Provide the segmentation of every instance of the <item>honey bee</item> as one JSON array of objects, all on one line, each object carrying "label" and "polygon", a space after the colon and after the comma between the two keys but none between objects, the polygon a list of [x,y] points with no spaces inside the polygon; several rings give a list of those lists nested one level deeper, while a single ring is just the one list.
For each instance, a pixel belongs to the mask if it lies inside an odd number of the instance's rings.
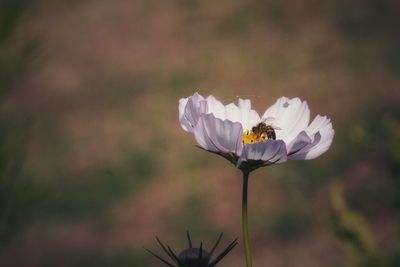
[{"label": "honey bee", "polygon": [[276,127],[271,124],[267,124],[267,121],[272,119],[268,118],[267,118],[263,121],[258,123],[256,126],[252,127],[252,133],[261,138],[265,140],[265,139],[269,139],[276,140],[276,135],[275,130],[279,130],[281,128]]}]

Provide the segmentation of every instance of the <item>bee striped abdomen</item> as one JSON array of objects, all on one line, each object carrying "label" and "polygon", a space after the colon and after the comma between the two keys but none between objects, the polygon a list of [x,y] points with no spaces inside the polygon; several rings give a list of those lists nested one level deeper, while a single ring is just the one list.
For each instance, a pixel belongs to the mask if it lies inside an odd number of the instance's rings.
[{"label": "bee striped abdomen", "polygon": [[266,134],[268,138],[269,139],[276,140],[276,135],[275,131],[272,126],[267,126]]}]

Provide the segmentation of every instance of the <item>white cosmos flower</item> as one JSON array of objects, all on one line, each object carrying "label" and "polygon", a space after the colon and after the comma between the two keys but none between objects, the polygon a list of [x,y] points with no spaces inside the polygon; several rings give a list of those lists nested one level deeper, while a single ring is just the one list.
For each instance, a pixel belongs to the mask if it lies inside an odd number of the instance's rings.
[{"label": "white cosmos flower", "polygon": [[[310,111],[306,101],[302,101],[298,98],[281,97],[260,116],[255,110],[251,109],[251,102],[247,99],[239,99],[238,105],[232,103],[224,105],[211,95],[206,98],[195,92],[191,97],[179,99],[179,118],[182,128],[186,131],[192,133],[201,148],[218,154],[228,159],[238,167],[242,169],[246,168],[251,171],[257,168],[275,163],[280,163],[290,160],[307,160],[316,158],[328,150],[333,140],[334,132],[330,119],[325,116],[317,115],[310,124]],[[268,132],[260,129],[260,123],[268,127]]]}]

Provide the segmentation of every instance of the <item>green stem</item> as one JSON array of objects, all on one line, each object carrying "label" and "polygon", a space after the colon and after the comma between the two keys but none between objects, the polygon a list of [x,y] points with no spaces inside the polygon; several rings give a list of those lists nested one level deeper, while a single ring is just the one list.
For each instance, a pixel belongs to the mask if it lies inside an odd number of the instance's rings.
[{"label": "green stem", "polygon": [[243,170],[243,185],[242,206],[242,228],[244,244],[245,248],[246,266],[248,267],[252,267],[252,262],[250,244],[248,225],[248,220],[247,203],[248,187],[248,183],[249,171],[245,170]]}]

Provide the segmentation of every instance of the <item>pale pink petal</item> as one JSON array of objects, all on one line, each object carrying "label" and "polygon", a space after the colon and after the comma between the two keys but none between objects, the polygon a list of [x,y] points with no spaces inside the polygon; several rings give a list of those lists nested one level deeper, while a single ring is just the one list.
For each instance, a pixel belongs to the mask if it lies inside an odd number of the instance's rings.
[{"label": "pale pink petal", "polygon": [[222,120],[216,117],[212,114],[202,114],[199,119],[198,123],[195,128],[194,133],[196,139],[200,146],[208,150],[216,152],[225,153],[233,153],[237,155],[241,154],[243,145],[242,144],[242,136],[243,130],[241,124],[237,122],[232,122],[228,120]]},{"label": "pale pink petal", "polygon": [[242,109],[246,109],[250,110],[251,108],[251,101],[248,99],[240,99],[239,97],[238,104],[239,108]]},{"label": "pale pink petal", "polygon": [[311,123],[307,128],[306,131],[308,134],[312,134],[328,126],[328,128],[332,128],[332,125],[330,119],[325,116],[317,115]]},{"label": "pale pink petal", "polygon": [[281,140],[270,140],[270,141],[254,143],[255,144],[249,144],[244,146],[242,154],[238,161],[237,166],[240,166],[242,162],[252,160],[256,161],[260,161],[274,163],[279,163],[287,161],[287,155],[285,143]]},{"label": "pale pink petal", "polygon": [[249,109],[241,109],[241,122],[243,126],[244,130],[249,130],[254,126],[261,122],[261,119],[259,115],[255,110]]},{"label": "pale pink petal", "polygon": [[185,131],[192,132],[198,121],[200,114],[206,112],[206,106],[204,102],[204,98],[200,95],[197,92],[190,97],[186,98],[179,99],[179,118],[181,126]]},{"label": "pale pink petal", "polygon": [[262,117],[264,119],[271,118],[275,119],[272,122],[274,126],[280,128],[276,130],[277,139],[283,139],[286,143],[290,143],[299,133],[307,128],[310,118],[310,111],[308,105],[306,101],[302,101],[298,98],[290,99],[286,97],[282,97],[277,100],[275,104],[268,108]]},{"label": "pale pink petal", "polygon": [[316,115],[316,117],[306,130],[307,134],[313,137],[313,142],[296,152],[291,155],[289,155],[289,159],[300,160],[308,160],[313,159],[321,155],[328,150],[333,141],[334,133],[330,119],[325,116]]},{"label": "pale pink petal", "polygon": [[299,151],[311,143],[312,143],[312,140],[305,131],[303,131],[299,133],[298,136],[289,143],[286,144],[287,150],[289,155],[293,154]]},{"label": "pale pink petal", "polygon": [[223,120],[226,119],[226,113],[225,106],[213,96],[211,95],[206,98],[207,106],[207,113],[211,113],[214,114],[215,117]]},{"label": "pale pink petal", "polygon": [[226,118],[227,119],[233,122],[241,122],[241,112],[240,110],[235,104],[231,103],[225,106]]}]

